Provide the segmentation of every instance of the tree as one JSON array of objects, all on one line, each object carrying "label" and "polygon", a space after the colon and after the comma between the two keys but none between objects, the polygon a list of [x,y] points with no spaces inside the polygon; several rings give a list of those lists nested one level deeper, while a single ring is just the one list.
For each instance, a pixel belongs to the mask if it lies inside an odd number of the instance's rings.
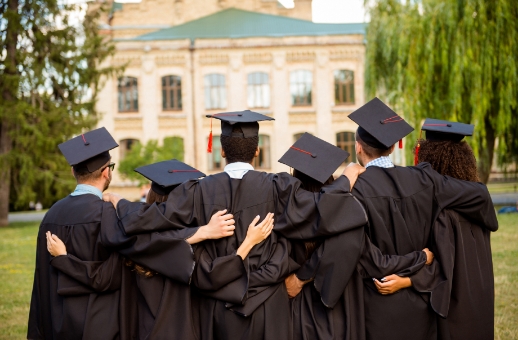
[{"label": "tree", "polygon": [[472,146],[478,159],[479,176],[484,183],[488,180],[495,151],[499,154],[497,161],[504,168],[518,161],[518,20],[518,2],[514,0],[416,0],[403,2],[398,0],[376,0],[370,10],[371,21],[367,30],[366,73],[366,87],[369,98],[378,95],[406,116],[415,126],[414,139],[418,138],[422,120],[427,117],[475,124],[475,135],[467,140]]},{"label": "tree", "polygon": [[166,137],[163,141],[163,146],[158,146],[157,140],[150,140],[144,145],[137,143],[131,148],[120,163],[118,168],[122,177],[136,182],[142,185],[149,182],[146,178],[134,171],[135,168],[157,162],[173,159],[177,159],[183,162],[184,152],[183,138],[178,137]]},{"label": "tree", "polygon": [[72,15],[77,14],[78,5],[66,5],[56,0],[0,0],[0,154],[0,226],[6,226],[9,207],[16,209],[27,207],[30,200],[38,200],[48,206],[71,190],[74,184],[67,163],[57,148],[58,144],[95,125],[97,117],[95,109],[96,94],[101,85],[101,78],[117,71],[110,67],[100,67],[101,63],[114,53],[114,45],[100,35],[96,21],[100,14],[100,10],[89,10],[80,24],[71,21]]}]

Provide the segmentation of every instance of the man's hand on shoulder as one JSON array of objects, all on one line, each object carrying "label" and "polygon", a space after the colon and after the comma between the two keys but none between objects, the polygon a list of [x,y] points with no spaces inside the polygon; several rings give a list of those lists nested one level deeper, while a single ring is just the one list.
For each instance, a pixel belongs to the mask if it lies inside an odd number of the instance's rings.
[{"label": "man's hand on shoulder", "polygon": [[366,169],[362,166],[356,163],[350,163],[344,170],[342,174],[343,175],[347,177],[349,179],[351,188],[350,187],[351,191],[358,177],[361,173],[365,172]]}]

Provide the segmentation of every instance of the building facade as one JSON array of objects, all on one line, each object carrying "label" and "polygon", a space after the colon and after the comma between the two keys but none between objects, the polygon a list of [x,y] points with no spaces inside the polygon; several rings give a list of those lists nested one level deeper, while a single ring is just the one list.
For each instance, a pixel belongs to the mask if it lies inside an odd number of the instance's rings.
[{"label": "building facade", "polygon": [[[112,156],[117,163],[136,142],[145,143],[154,139],[160,144],[167,136],[183,142],[185,162],[208,174],[221,171],[225,164],[219,153],[220,124],[218,120],[212,121],[205,115],[228,111],[252,110],[274,117],[274,121],[260,123],[260,155],[254,165],[258,169],[270,172],[289,171],[286,166],[276,162],[302,133],[309,132],[352,153],[348,161],[354,161],[354,132],[357,126],[346,116],[365,103],[363,78],[365,48],[363,24],[315,24],[310,21],[234,8],[226,8],[206,16],[142,35],[116,39],[117,53],[111,62],[115,65],[127,65],[123,77],[108,80],[99,96],[98,109],[103,114],[98,126],[105,126],[120,144],[120,150]],[[133,183],[123,180],[116,171],[111,188],[129,198],[138,198],[139,192]],[[212,153],[207,153],[207,145],[211,124],[214,137]],[[397,163],[401,163],[399,150],[394,156]],[[258,0],[244,3],[271,3]],[[213,0],[219,7],[222,1]],[[113,15],[120,13],[124,11],[124,7]]]}]

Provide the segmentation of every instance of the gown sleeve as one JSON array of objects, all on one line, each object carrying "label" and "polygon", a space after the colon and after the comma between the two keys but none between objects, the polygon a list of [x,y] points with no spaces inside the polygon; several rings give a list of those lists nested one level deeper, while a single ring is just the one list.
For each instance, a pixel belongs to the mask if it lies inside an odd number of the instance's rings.
[{"label": "gown sleeve", "polygon": [[274,178],[275,185],[277,206],[282,210],[276,212],[276,217],[274,230],[289,239],[312,239],[317,237],[334,235],[365,225],[367,221],[367,216],[362,205],[350,192],[350,183],[347,177],[341,176],[329,185],[323,187],[320,192],[310,192],[303,189],[299,180],[286,173],[280,173]]},{"label": "gown sleeve", "polygon": [[150,232],[128,235],[113,212],[114,208],[111,204],[107,203],[103,210],[101,231],[100,236],[101,242],[104,246],[109,247],[135,262],[174,280],[183,283],[189,284],[194,267],[194,259],[192,247],[183,237],[190,236],[196,232],[197,228],[185,228],[181,230],[168,230],[160,232]]},{"label": "gown sleeve", "polygon": [[431,266],[425,266],[411,277],[413,288],[419,292],[424,293],[430,293],[430,303],[435,312],[443,317],[447,317],[449,308],[452,287],[453,271],[455,263],[455,238],[452,224],[456,222],[452,218],[446,211],[442,211],[432,227],[432,236],[433,244],[432,249],[435,258]]},{"label": "gown sleeve", "polygon": [[58,275],[58,295],[70,295],[85,294],[99,292],[114,291],[120,289],[121,283],[121,279],[122,257],[117,253],[112,253],[106,261],[83,261],[71,254],[64,255],[55,257],[51,259],[50,264],[55,268],[61,272]]}]

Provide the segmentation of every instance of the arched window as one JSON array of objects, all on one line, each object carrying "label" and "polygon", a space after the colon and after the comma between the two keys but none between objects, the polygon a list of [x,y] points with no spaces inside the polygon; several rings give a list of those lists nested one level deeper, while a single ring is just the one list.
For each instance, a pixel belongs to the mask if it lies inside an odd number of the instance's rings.
[{"label": "arched window", "polygon": [[347,163],[352,162],[356,162],[355,143],[355,133],[353,132],[340,132],[336,134],[336,145],[340,148],[350,153],[349,157],[346,161]]},{"label": "arched window", "polygon": [[305,70],[298,70],[290,72],[290,85],[291,101],[293,106],[310,106],[312,103],[312,72]]},{"label": "arched window", "polygon": [[224,166],[225,166],[224,161],[221,155],[221,146],[220,137],[218,136],[213,136],[212,153],[207,154],[209,158],[208,161],[208,166],[209,170],[223,170]]},{"label": "arched window", "polygon": [[349,70],[335,70],[334,74],[335,90],[335,104],[339,105],[342,104],[354,104],[354,72]]},{"label": "arched window", "polygon": [[270,97],[269,74],[262,72],[257,72],[248,74],[248,85],[247,90],[248,94],[247,98],[248,108],[268,108],[270,105]]},{"label": "arched window", "polygon": [[207,110],[214,109],[222,109],[226,108],[227,104],[226,93],[226,85],[225,76],[220,74],[209,74],[204,76],[205,100],[205,107]]},{"label": "arched window", "polygon": [[138,85],[137,78],[131,77],[122,77],[118,79],[118,108],[119,112],[138,112]]},{"label": "arched window", "polygon": [[162,77],[162,106],[163,110],[181,110],[182,108],[181,76],[170,75]]},{"label": "arched window", "polygon": [[140,143],[139,140],[135,139],[124,139],[119,142],[119,160],[123,160],[129,151],[139,143]]},{"label": "arched window", "polygon": [[256,158],[254,158],[254,162],[253,164],[254,168],[259,169],[269,169],[271,168],[270,159],[270,141],[269,136],[265,135],[259,135],[259,141],[258,146],[260,150],[259,156]]}]

